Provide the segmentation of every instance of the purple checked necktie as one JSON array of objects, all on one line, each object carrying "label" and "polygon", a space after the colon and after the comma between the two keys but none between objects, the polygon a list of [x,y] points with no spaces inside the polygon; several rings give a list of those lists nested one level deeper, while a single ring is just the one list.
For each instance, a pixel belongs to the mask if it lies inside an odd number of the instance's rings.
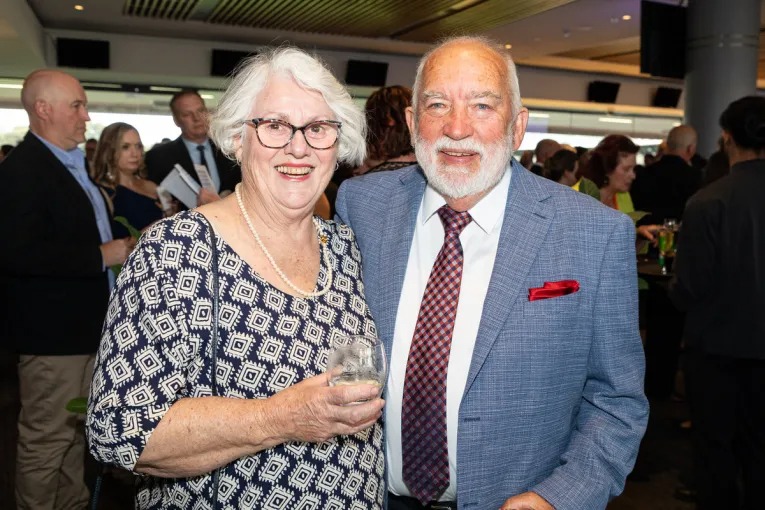
[{"label": "purple checked necktie", "polygon": [[456,212],[446,205],[437,210],[446,231],[443,245],[437,256],[424,293],[408,357],[402,403],[402,425],[403,478],[412,495],[425,504],[440,497],[449,485],[449,470],[446,416],[446,384],[451,342],[460,290],[463,262],[463,253],[459,235],[472,220],[468,212]]}]

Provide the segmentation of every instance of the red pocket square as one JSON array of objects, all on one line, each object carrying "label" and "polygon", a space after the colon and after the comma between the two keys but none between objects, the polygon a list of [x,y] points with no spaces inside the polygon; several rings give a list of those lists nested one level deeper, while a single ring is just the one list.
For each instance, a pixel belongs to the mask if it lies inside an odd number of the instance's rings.
[{"label": "red pocket square", "polygon": [[529,288],[529,301],[558,297],[577,292],[580,287],[578,281],[574,280],[560,280],[562,281],[550,282],[545,282],[542,288]]}]

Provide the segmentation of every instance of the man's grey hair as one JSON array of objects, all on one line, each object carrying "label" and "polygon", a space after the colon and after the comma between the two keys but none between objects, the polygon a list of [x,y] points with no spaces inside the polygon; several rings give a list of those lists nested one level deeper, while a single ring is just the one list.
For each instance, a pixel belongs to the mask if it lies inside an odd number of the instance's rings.
[{"label": "man's grey hair", "polygon": [[273,76],[288,76],[305,89],[319,92],[342,125],[337,160],[355,166],[361,164],[366,156],[366,120],[361,108],[355,104],[347,90],[334,76],[320,59],[294,47],[281,47],[267,49],[245,60],[238,68],[235,75],[211,117],[210,126],[210,137],[226,156],[235,160],[236,144],[237,137],[244,143],[246,126],[243,121],[248,119],[259,94]]},{"label": "man's grey hair", "polygon": [[510,96],[511,106],[511,119],[515,119],[522,107],[521,98],[516,66],[509,53],[499,44],[486,37],[480,36],[458,36],[445,39],[441,41],[433,48],[423,55],[417,68],[413,92],[412,108],[417,119],[417,105],[422,85],[423,72],[427,63],[434,53],[447,46],[466,43],[481,45],[501,58],[506,64],[508,80],[508,91]]}]

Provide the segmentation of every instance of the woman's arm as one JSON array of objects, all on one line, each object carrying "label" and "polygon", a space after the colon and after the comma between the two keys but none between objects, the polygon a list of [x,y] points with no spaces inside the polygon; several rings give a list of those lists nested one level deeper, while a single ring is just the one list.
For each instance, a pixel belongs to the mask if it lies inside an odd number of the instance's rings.
[{"label": "woman's arm", "polygon": [[[376,398],[379,387],[367,385],[329,387],[327,374],[321,374],[301,382],[267,399],[253,400],[219,397],[185,398],[178,401],[167,412],[151,435],[135,466],[135,471],[159,477],[191,477],[206,473],[246,455],[250,455],[288,441],[322,442],[338,435],[351,435],[372,425],[381,415],[384,400]],[[348,405],[354,401],[373,399],[362,404]]]}]

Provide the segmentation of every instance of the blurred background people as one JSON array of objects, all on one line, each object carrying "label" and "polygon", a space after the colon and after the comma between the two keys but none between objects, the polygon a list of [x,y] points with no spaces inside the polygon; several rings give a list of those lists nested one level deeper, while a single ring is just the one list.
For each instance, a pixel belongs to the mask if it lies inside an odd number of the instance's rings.
[{"label": "blurred background people", "polygon": [[14,147],[13,145],[7,144],[3,144],[0,148],[0,162],[2,162],[8,155]]},{"label": "blurred background people", "polygon": [[534,151],[535,163],[530,167],[530,171],[535,174],[541,176],[543,173],[544,165],[548,158],[562,148],[557,141],[550,139],[542,139],[537,144]]},{"label": "blurred background people", "polygon": [[635,211],[629,192],[632,183],[635,178],[636,155],[640,148],[631,139],[623,135],[607,135],[590,153],[582,173],[599,188],[601,202],[607,206],[625,213],[630,214]]},{"label": "blurred background people", "polygon": [[180,164],[197,182],[201,182],[194,165],[201,165],[205,167],[211,178],[216,191],[201,188],[197,202],[201,204],[208,203],[232,192],[236,184],[241,181],[241,171],[237,163],[226,158],[208,137],[208,111],[203,99],[197,91],[185,90],[174,95],[170,102],[170,106],[175,124],[181,129],[181,134],[176,140],[157,145],[147,152],[146,157],[147,174],[149,179],[159,185],[176,164]]},{"label": "blurred background people", "polygon": [[[119,122],[110,125],[102,130],[93,164],[93,173],[95,181],[105,190],[110,200],[113,217],[124,217],[129,224],[138,230],[142,230],[164,216],[157,192],[157,184],[147,179],[144,161],[144,148],[139,134],[135,128],[129,124]],[[130,234],[122,224],[115,222],[113,226],[114,235],[121,238]]]},{"label": "blurred background people", "polygon": [[543,175],[549,179],[572,188],[600,200],[600,193],[598,187],[590,180],[579,176],[579,159],[575,151],[566,148],[558,151],[545,162]]},{"label": "blurred background people", "polygon": [[406,121],[405,114],[406,108],[410,107],[412,102],[412,91],[409,87],[397,86],[388,86],[380,89],[372,93],[366,101],[365,110],[367,122],[367,157],[364,164],[354,170],[354,175],[360,175],[365,173],[388,170],[393,170],[415,164],[416,160],[411,142],[411,136]]},{"label": "blurred background people", "polygon": [[691,160],[696,152],[697,136],[696,131],[689,125],[681,125],[673,128],[668,134],[666,141],[666,149],[660,160],[645,167],[635,178],[630,191],[635,209],[651,213],[651,221],[660,224],[670,217],[681,222],[686,202],[699,188],[701,183],[701,172],[691,165]]},{"label": "blurred background people", "polygon": [[733,508],[751,510],[762,508],[762,488],[765,481],[765,310],[765,149],[765,97],[749,96],[732,102],[720,116],[723,144],[731,165],[730,174],[705,187],[691,198],[686,207],[670,294],[677,307],[687,312],[684,338],[686,345],[686,389],[691,411],[698,510]]},{"label": "blurred background people", "polygon": [[64,408],[69,400],[87,395],[110,288],[110,266],[123,263],[134,244],[131,238],[113,240],[108,209],[102,195],[87,173],[85,155],[77,146],[85,141],[86,124],[89,120],[86,95],[78,80],[63,72],[45,69],[32,72],[24,82],[20,98],[28,115],[30,130],[0,167],[3,183],[0,194],[3,212],[0,216],[0,229],[4,237],[0,260],[5,326],[0,327],[19,354],[18,372],[21,409],[18,419],[18,439],[15,488],[17,506],[21,509],[81,509],[86,507],[89,494],[83,478],[84,438],[76,417]]},{"label": "blurred background people", "polygon": [[[290,501],[289,508],[382,509],[384,489],[380,387],[367,384],[328,386],[327,358],[332,338],[376,332],[362,289],[359,249],[350,228],[313,217],[314,208],[340,160],[356,166],[363,161],[365,150],[365,119],[346,90],[321,63],[300,50],[286,47],[260,52],[245,63],[222,97],[212,122],[211,137],[226,155],[241,162],[244,177],[234,194],[195,210],[182,212],[151,227],[123,269],[111,301],[114,311],[106,320],[89,406],[88,427],[91,453],[101,461],[139,472],[136,508],[212,508],[216,493],[227,508],[264,508]],[[212,306],[217,274],[220,306],[216,342]]]},{"label": "blurred background people", "polygon": [[90,176],[94,175],[92,170],[94,159],[95,154],[98,142],[95,138],[91,138],[86,141],[84,146],[85,150],[85,157],[88,163],[90,170]]}]

